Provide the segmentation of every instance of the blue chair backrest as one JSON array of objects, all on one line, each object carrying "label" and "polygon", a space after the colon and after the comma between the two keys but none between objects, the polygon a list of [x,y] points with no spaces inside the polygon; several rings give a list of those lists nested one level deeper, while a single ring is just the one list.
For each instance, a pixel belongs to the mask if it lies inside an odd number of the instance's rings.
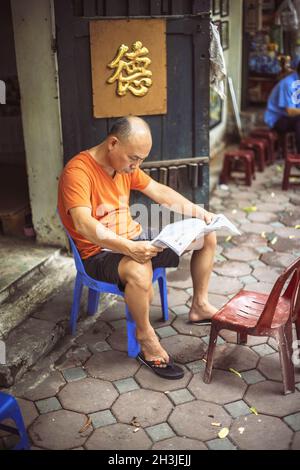
[{"label": "blue chair backrest", "polygon": [[86,274],[81,258],[75,243],[70,235],[66,229],[65,230],[67,235],[70,242],[71,247],[74,258],[77,271],[81,273],[82,274]]}]

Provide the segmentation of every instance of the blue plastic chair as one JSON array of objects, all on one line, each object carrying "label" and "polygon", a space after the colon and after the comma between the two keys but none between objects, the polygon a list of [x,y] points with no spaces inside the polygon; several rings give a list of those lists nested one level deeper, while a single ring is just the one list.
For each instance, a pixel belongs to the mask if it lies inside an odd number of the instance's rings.
[{"label": "blue plastic chair", "polygon": [[30,447],[30,445],[23,419],[17,400],[12,396],[3,392],[0,392],[0,421],[8,419],[12,419],[16,423],[17,429],[10,426],[6,425],[0,423],[0,429],[20,436],[20,440],[13,450],[28,450]]},{"label": "blue plastic chair", "polygon": [[[80,256],[76,246],[72,238],[66,230],[69,239],[74,257],[75,264],[77,271],[74,290],[70,322],[71,332],[74,336],[76,329],[76,325],[80,307],[80,301],[82,293],[82,289],[84,285],[89,288],[88,299],[88,314],[91,315],[95,314],[98,308],[99,299],[101,293],[109,293],[118,295],[124,298],[124,292],[120,291],[118,285],[95,280],[86,273]],[[153,272],[153,276],[152,283],[158,281],[160,293],[163,316],[164,321],[168,321],[168,306],[167,291],[166,272],[165,268],[156,268]],[[136,338],[136,325],[126,304],[127,345],[129,357],[136,357],[140,351],[140,346]]]}]

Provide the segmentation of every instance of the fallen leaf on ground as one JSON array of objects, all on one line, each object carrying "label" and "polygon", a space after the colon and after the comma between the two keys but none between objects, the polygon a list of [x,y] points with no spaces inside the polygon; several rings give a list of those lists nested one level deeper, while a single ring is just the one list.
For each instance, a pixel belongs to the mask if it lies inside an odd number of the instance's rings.
[{"label": "fallen leaf on ground", "polygon": [[251,212],[255,212],[257,211],[257,207],[255,206],[251,206],[247,207],[244,207],[242,210],[248,214],[253,213]]},{"label": "fallen leaf on ground", "polygon": [[295,225],[295,229],[300,229],[300,225]]},{"label": "fallen leaf on ground", "polygon": [[229,433],[229,429],[225,427],[226,428],[223,428],[219,431],[218,436],[220,439],[224,439]]},{"label": "fallen leaf on ground", "polygon": [[265,239],[266,237],[266,233],[265,232],[261,232],[261,237]]},{"label": "fallen leaf on ground", "polygon": [[233,373],[239,377],[242,378],[242,375],[236,370],[232,368],[229,368],[229,371]]},{"label": "fallen leaf on ground", "polygon": [[255,407],[251,407],[250,410],[253,414],[258,415],[258,413]]},{"label": "fallen leaf on ground", "polygon": [[221,423],[213,422],[212,421],[211,425],[216,427],[220,427],[221,425]]},{"label": "fallen leaf on ground", "polygon": [[287,238],[292,239],[296,238],[295,237],[295,235],[291,235]]},{"label": "fallen leaf on ground", "polygon": [[207,360],[204,358],[202,358],[202,361],[206,363],[207,363]]},{"label": "fallen leaf on ground", "polygon": [[277,243],[278,239],[278,237],[274,237],[271,241],[271,245],[275,245]]},{"label": "fallen leaf on ground", "polygon": [[244,427],[239,427],[241,428],[238,428],[239,433],[242,435],[244,433],[245,429]]},{"label": "fallen leaf on ground", "polygon": [[135,433],[139,431],[141,429],[138,427],[133,430],[134,434]]},{"label": "fallen leaf on ground", "polygon": [[140,423],[137,421],[137,417],[133,417],[130,423],[131,425],[139,428],[140,427],[141,427]]},{"label": "fallen leaf on ground", "polygon": [[278,172],[282,172],[283,171],[283,167],[279,165],[276,165],[276,169]]},{"label": "fallen leaf on ground", "polygon": [[79,433],[82,433],[88,429],[88,427],[90,427],[92,423],[92,421],[91,417],[88,417],[85,424],[82,427],[79,431]]},{"label": "fallen leaf on ground", "polygon": [[232,236],[228,236],[225,240],[225,242],[229,242],[232,238]]}]

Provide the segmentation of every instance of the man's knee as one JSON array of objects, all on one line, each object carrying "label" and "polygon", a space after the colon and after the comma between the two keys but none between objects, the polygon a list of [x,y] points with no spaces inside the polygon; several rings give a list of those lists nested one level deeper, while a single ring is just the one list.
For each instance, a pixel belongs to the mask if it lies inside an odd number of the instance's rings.
[{"label": "man's knee", "polygon": [[215,249],[217,244],[217,237],[215,232],[212,232],[205,236],[204,241],[204,246],[208,248]]},{"label": "man's knee", "polygon": [[126,284],[128,283],[132,285],[142,289],[148,292],[152,289],[152,266],[150,262],[143,264],[133,262],[130,267],[125,278]]}]

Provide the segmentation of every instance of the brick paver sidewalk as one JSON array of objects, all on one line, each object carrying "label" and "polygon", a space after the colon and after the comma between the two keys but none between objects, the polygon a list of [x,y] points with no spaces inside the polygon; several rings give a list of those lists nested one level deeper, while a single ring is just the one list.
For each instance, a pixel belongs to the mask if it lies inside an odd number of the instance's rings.
[{"label": "brick paver sidewalk", "polygon": [[[274,342],[265,338],[249,338],[247,346],[236,345],[236,335],[224,331],[218,345],[212,381],[210,385],[203,384],[202,377],[205,364],[202,359],[209,337],[209,327],[192,326],[186,323],[192,288],[188,267],[188,257],[184,257],[178,270],[170,270],[168,275],[170,320],[167,324],[161,322],[158,292],[151,310],[153,323],[164,346],[177,362],[183,365],[186,371],[184,378],[178,381],[168,381],[159,378],[135,360],[127,358],[124,312],[124,303],[117,302],[98,317],[75,341],[70,338],[64,339],[65,354],[54,362],[53,354],[42,361],[10,391],[18,397],[34,448],[53,449],[162,449],[166,450],[213,449],[300,449],[300,366],[296,367],[297,390],[293,395],[283,396],[278,353]],[[294,189],[283,193],[280,188],[282,173],[277,164],[258,175],[251,188],[231,184],[227,189],[216,188],[211,199],[211,210],[224,213],[240,227],[244,235],[230,239],[226,236],[219,237],[218,253],[210,286],[210,299],[218,308],[243,287],[258,291],[269,292],[279,272],[300,254],[299,230],[294,227],[300,223],[300,195]],[[58,297],[49,306],[48,314],[61,314],[62,302],[65,306],[62,317],[68,315],[70,298]],[[13,438],[2,433],[1,447],[11,447]],[[220,440],[218,433],[222,427],[229,427],[229,436]],[[241,373],[241,377],[229,371],[230,367]],[[257,415],[250,411],[251,406],[257,410]]]}]

